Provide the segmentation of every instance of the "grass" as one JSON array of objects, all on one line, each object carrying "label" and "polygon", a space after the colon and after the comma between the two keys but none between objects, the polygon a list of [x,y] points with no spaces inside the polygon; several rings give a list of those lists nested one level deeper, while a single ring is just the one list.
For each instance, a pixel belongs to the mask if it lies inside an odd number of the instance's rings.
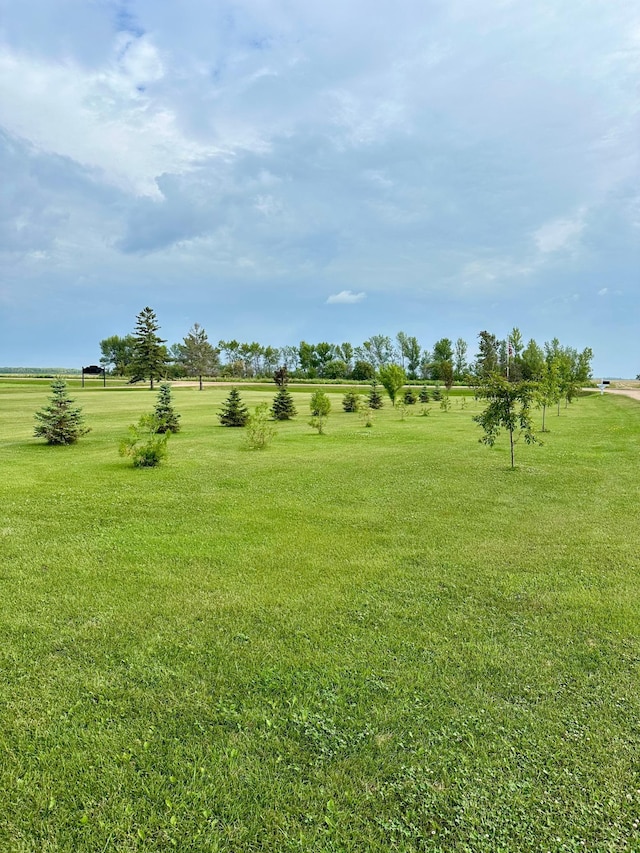
[{"label": "grass", "polygon": [[[478,443],[474,400],[420,418],[420,403],[404,420],[386,404],[369,430],[334,402],[324,437],[307,426],[310,391],[296,393],[297,420],[279,424],[277,437],[265,452],[247,451],[239,430],[221,428],[215,414],[228,389],[173,389],[183,431],[170,439],[168,461],[156,470],[135,470],[117,455],[118,440],[156,398],[144,389],[74,391],[93,431],[74,447],[49,448],[31,437],[34,411],[47,399],[48,385],[0,382],[0,622],[2,626],[0,707],[0,849],[14,851],[492,851],[640,851],[640,665],[638,403],[621,397],[586,397],[550,419],[544,447],[516,447],[516,471],[510,472],[506,438],[491,451]],[[272,398],[276,389],[242,390],[250,406]]]}]

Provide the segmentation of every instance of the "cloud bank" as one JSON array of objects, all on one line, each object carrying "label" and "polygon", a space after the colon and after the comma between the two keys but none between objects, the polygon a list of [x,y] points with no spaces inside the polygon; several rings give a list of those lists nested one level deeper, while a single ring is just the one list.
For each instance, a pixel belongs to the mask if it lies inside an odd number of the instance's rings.
[{"label": "cloud bank", "polygon": [[[0,35],[0,164],[6,177],[0,197],[0,250],[7,273],[0,284],[5,361],[23,361],[39,345],[46,361],[76,360],[101,336],[128,329],[139,308],[149,303],[171,318],[165,334],[179,340],[191,321],[220,326],[220,333],[287,344],[298,338],[356,338],[405,328],[427,344],[444,335],[472,340],[482,327],[503,335],[515,324],[537,339],[555,336],[608,353],[615,338],[617,359],[634,357],[634,337],[625,320],[637,310],[640,214],[636,83],[640,69],[640,10],[603,0],[549,7],[502,0],[435,2],[297,4],[273,0],[227,2],[132,0],[125,5],[74,0],[7,0]],[[74,348],[47,325],[53,316],[86,334]],[[606,323],[588,295],[601,290],[603,280],[609,284],[611,317]],[[349,318],[324,306],[356,303],[361,309]]]}]

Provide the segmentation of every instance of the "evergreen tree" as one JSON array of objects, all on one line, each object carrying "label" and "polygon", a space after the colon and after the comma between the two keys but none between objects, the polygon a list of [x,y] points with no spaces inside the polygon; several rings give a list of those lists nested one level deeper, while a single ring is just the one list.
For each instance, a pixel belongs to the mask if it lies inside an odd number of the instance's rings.
[{"label": "evergreen tree", "polygon": [[213,347],[208,340],[207,333],[199,324],[195,323],[181,344],[177,344],[178,356],[178,362],[183,366],[187,376],[199,377],[199,390],[203,389],[202,376],[212,376],[219,366],[219,350]]},{"label": "evergreen tree", "polygon": [[131,367],[132,381],[139,381],[149,378],[150,382],[150,389],[154,389],[154,379],[158,379],[163,375],[167,360],[167,351],[164,345],[166,341],[160,338],[157,334],[159,327],[155,313],[150,307],[146,307],[137,315],[135,332],[133,336],[133,354]]},{"label": "evergreen tree", "polygon": [[66,382],[60,378],[56,378],[51,384],[52,395],[49,404],[34,414],[37,422],[34,431],[34,436],[45,438],[49,445],[66,445],[75,443],[79,438],[89,432],[90,428],[83,426],[84,420],[80,407],[73,407],[73,400],[68,396]]},{"label": "evergreen tree", "polygon": [[275,371],[273,375],[274,381],[279,389],[274,399],[271,409],[272,416],[276,420],[288,420],[296,416],[297,411],[294,405],[293,398],[287,387],[289,380],[289,375],[286,366],[282,366]]},{"label": "evergreen tree", "polygon": [[159,392],[155,409],[155,414],[158,422],[157,433],[177,433],[180,428],[179,421],[181,416],[175,412],[171,395],[171,387],[169,383],[162,383],[159,388]]},{"label": "evergreen tree", "polygon": [[375,378],[372,382],[371,390],[369,394],[367,402],[369,408],[376,410],[381,409],[384,405],[382,396],[378,388],[378,384]]},{"label": "evergreen tree", "polygon": [[288,420],[293,418],[297,413],[292,396],[285,385],[279,388],[274,400],[271,409],[272,415],[275,420]]},{"label": "evergreen tree", "polygon": [[249,419],[249,412],[246,406],[242,401],[238,389],[232,388],[222,410],[218,415],[220,422],[223,426],[234,427],[244,427]]},{"label": "evergreen tree", "polygon": [[419,399],[420,403],[428,403],[430,398],[428,389],[426,385],[423,385],[420,390],[419,395]]},{"label": "evergreen tree", "polygon": [[360,408],[360,395],[353,391],[349,391],[344,396],[342,402],[342,407],[345,412],[357,412]]}]

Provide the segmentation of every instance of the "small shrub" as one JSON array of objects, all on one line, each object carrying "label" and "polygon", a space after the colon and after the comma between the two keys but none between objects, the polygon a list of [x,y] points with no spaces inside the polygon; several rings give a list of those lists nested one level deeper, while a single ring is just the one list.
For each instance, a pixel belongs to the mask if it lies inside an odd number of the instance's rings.
[{"label": "small shrub", "polygon": [[431,410],[428,406],[423,406],[420,412],[420,416],[424,417],[428,417],[430,414]]},{"label": "small shrub", "polygon": [[224,404],[222,410],[218,415],[221,425],[229,427],[244,427],[249,419],[249,412],[246,406],[242,401],[238,390],[233,388]]},{"label": "small shrub", "polygon": [[436,384],[432,391],[432,397],[434,401],[441,401],[442,397],[442,391],[440,386],[437,382]]},{"label": "small shrub", "polygon": [[451,408],[451,402],[450,398],[448,394],[443,394],[440,403],[440,409],[445,412],[449,412]]},{"label": "small shrub", "polygon": [[414,405],[418,401],[418,397],[416,393],[412,389],[408,389],[404,395],[404,403],[407,405]]},{"label": "small shrub", "polygon": [[148,414],[140,417],[138,424],[129,426],[129,437],[121,442],[119,450],[121,456],[125,456],[131,458],[134,467],[157,467],[167,454],[167,443],[170,433],[169,431],[159,432],[160,422],[155,414]]},{"label": "small shrub", "polygon": [[403,397],[402,399],[398,400],[394,407],[399,411],[401,419],[403,422],[408,412],[408,406]]},{"label": "small shrub", "polygon": [[261,403],[255,407],[254,411],[247,420],[245,437],[249,448],[255,450],[264,449],[270,442],[276,434],[275,428],[271,422],[269,414],[269,407],[267,403]]},{"label": "small shrub", "polygon": [[360,407],[359,414],[364,427],[369,428],[373,427],[374,410],[369,406]]},{"label": "small shrub", "polygon": [[429,392],[427,386],[423,385],[420,390],[419,395],[419,403],[428,403],[430,398]]},{"label": "small shrub", "polygon": [[344,396],[342,402],[342,407],[345,412],[356,412],[359,410],[361,402],[361,396],[357,392],[349,391]]}]

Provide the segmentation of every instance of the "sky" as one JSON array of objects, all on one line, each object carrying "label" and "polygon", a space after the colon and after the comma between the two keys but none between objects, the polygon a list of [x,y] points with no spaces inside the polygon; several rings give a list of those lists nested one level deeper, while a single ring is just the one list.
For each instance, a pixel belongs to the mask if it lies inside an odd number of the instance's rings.
[{"label": "sky", "polygon": [[152,306],[169,345],[178,342],[199,322],[213,343],[232,338],[277,346],[324,341],[357,345],[374,334],[414,334],[426,349],[441,337],[466,339],[472,355],[482,329],[504,339],[514,326],[541,344],[557,336],[563,345],[594,350],[594,377],[634,377],[640,370],[640,4],[632,0],[328,0],[0,0],[0,366],[78,367],[98,361],[100,339],[133,332],[137,313]]}]

